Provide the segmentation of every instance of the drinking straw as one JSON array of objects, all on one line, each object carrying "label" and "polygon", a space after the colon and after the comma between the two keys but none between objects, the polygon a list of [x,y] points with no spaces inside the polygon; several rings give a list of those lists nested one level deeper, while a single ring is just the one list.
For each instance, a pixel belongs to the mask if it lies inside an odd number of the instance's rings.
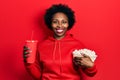
[{"label": "drinking straw", "polygon": [[33,40],[34,30],[32,30],[31,39],[32,40]]}]

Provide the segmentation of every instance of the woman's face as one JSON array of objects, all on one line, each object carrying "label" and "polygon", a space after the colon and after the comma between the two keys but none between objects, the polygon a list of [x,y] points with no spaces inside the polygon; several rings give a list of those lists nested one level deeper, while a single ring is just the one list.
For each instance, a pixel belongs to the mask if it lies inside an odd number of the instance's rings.
[{"label": "woman's face", "polygon": [[54,37],[57,39],[62,39],[65,35],[69,25],[68,21],[68,17],[63,13],[59,12],[55,14],[54,13],[52,20],[52,24],[51,22],[52,29],[54,33]]}]

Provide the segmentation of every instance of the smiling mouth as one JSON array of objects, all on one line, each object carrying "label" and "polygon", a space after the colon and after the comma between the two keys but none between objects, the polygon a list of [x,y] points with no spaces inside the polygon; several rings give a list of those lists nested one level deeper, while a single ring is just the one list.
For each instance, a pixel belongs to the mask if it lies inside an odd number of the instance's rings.
[{"label": "smiling mouth", "polygon": [[61,29],[56,29],[56,30],[57,33],[61,33],[65,30]]}]

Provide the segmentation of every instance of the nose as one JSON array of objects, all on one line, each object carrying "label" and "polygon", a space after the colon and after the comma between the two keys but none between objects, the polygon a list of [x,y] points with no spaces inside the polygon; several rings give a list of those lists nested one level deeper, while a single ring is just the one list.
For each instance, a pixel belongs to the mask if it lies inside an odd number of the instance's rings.
[{"label": "nose", "polygon": [[61,28],[62,27],[62,23],[58,23],[57,27]]}]

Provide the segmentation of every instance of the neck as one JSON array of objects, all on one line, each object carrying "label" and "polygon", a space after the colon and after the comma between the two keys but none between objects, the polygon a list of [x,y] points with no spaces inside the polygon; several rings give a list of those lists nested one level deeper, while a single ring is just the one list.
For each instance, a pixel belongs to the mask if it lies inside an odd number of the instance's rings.
[{"label": "neck", "polygon": [[58,36],[54,35],[54,38],[58,40],[60,40],[65,37],[65,35],[63,36]]}]

